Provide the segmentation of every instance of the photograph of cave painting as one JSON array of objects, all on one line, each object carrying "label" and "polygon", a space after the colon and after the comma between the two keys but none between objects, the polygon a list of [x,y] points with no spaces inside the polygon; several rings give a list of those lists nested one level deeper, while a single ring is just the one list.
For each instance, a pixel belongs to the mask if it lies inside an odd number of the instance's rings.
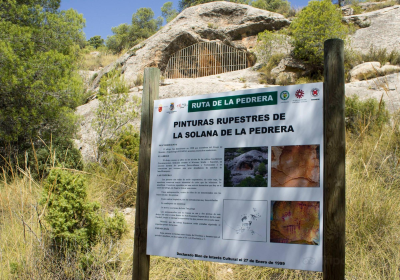
[{"label": "photograph of cave painting", "polygon": [[270,242],[275,243],[301,244],[308,245],[320,245],[320,240],[319,228],[320,222],[320,202],[290,201],[271,201],[271,219]]},{"label": "photograph of cave painting", "polygon": [[242,147],[240,148],[225,148],[224,153],[224,187],[267,187],[268,183],[268,147]]},{"label": "photograph of cave painting", "polygon": [[271,187],[320,187],[320,150],[319,145],[300,145],[298,146],[276,146],[271,148]]}]

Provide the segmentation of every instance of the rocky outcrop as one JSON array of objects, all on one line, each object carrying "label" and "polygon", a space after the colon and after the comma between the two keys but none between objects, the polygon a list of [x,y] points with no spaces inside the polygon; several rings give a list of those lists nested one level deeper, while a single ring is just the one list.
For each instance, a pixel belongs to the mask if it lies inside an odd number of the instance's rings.
[{"label": "rocky outcrop", "polygon": [[349,74],[351,78],[350,79],[351,82],[362,80],[365,80],[371,77],[374,77],[378,76],[378,69],[382,68],[381,67],[381,63],[379,62],[367,62],[356,66],[351,70],[350,70]]},{"label": "rocky outcrop", "polygon": [[275,79],[275,84],[283,84],[294,83],[299,77],[303,76],[307,76],[310,72],[311,68],[303,62],[290,56],[287,56],[281,60],[277,67],[273,68],[271,71],[271,77]]},{"label": "rocky outcrop", "polygon": [[116,67],[121,67],[127,81],[133,81],[143,71],[145,67],[158,67],[163,72],[167,65],[169,57],[179,50],[199,42],[218,40],[226,44],[242,50],[248,50],[252,48],[256,42],[255,38],[258,33],[265,30],[278,30],[289,25],[290,21],[283,16],[279,14],[251,7],[251,6],[227,2],[213,2],[195,6],[186,9],[158,32],[132,49],[122,56],[114,63],[102,69],[92,83],[92,88],[97,88],[100,80],[103,75]]},{"label": "rocky outcrop", "polygon": [[372,47],[376,49],[381,49],[386,48],[389,52],[393,50],[398,50],[400,47],[400,6],[396,5],[391,7],[386,8],[375,11],[357,15],[348,16],[344,17],[344,21],[354,23],[362,28],[358,29],[354,34],[350,36],[351,47],[355,50],[365,53]]},{"label": "rocky outcrop", "polygon": [[[181,79],[165,80],[161,85],[159,89],[159,98],[161,99],[186,96],[190,96],[206,94],[240,90],[248,88],[262,88],[267,86],[258,82],[258,72],[255,71],[248,69],[210,76],[193,79]],[[76,147],[80,149],[84,160],[89,161],[95,160],[96,151],[95,144],[95,132],[92,123],[95,116],[96,109],[98,108],[99,102],[94,98],[87,103],[78,107],[76,113],[80,118],[79,126],[80,130],[76,143]],[[129,94],[133,98],[142,96],[143,87],[132,87]],[[140,114],[131,124],[139,130],[140,124]]]},{"label": "rocky outcrop", "polygon": [[[266,147],[264,147],[264,151],[252,150],[237,156],[230,160],[225,160],[225,165],[231,172],[231,180],[234,186],[238,185],[240,182],[248,177],[253,177],[256,175],[259,164],[265,160],[268,160],[268,154],[266,149],[269,149]],[[263,177],[268,177],[267,173]],[[235,154],[231,155],[235,156]],[[225,155],[228,156],[230,155]]]},{"label": "rocky outcrop", "polygon": [[400,106],[400,76],[399,72],[394,74],[388,75],[381,77],[368,80],[361,81],[349,83],[345,85],[345,90],[346,96],[358,95],[361,101],[370,98],[374,98],[379,101],[382,99],[385,103],[387,109],[391,112],[395,112],[399,110]]},{"label": "rocky outcrop", "polygon": [[271,187],[320,187],[320,169],[319,146],[315,145],[304,145],[302,146],[282,146],[272,147],[271,152]]},{"label": "rocky outcrop", "polygon": [[396,72],[400,72],[400,68],[399,66],[391,65],[384,65],[382,68],[380,62],[367,62],[356,66],[349,72],[350,78],[350,82],[354,82],[379,77],[377,76],[382,76]]}]

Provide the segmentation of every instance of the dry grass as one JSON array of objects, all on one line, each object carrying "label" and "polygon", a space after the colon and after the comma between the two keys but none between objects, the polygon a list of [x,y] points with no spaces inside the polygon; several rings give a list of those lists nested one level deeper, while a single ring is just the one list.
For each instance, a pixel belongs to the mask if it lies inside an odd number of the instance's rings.
[{"label": "dry grass", "polygon": [[100,51],[98,55],[93,54],[93,51],[91,55],[91,53],[87,53],[83,54],[79,67],[80,70],[85,70],[96,71],[110,64],[116,60],[121,56],[119,55],[113,54],[110,52],[101,52]]}]

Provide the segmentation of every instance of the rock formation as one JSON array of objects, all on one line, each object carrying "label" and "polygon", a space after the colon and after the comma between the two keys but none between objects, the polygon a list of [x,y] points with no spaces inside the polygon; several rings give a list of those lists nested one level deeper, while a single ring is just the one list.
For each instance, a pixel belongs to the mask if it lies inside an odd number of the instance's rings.
[{"label": "rock formation", "polygon": [[290,21],[280,14],[259,9],[246,5],[237,4],[223,1],[225,2],[213,2],[195,6],[186,9],[154,35],[134,47],[112,64],[102,69],[92,83],[92,89],[97,88],[100,80],[103,75],[116,67],[121,67],[127,81],[134,81],[139,74],[143,73],[145,67],[157,67],[164,72],[170,56],[179,50],[199,42],[203,42],[215,40],[219,40],[225,44],[247,51],[255,45],[256,41],[256,37],[259,32],[266,30],[278,30],[289,25]]},{"label": "rock formation", "polygon": [[[236,151],[231,154],[227,153],[225,155],[225,165],[231,173],[231,180],[234,186],[238,185],[241,181],[249,177],[253,178],[257,172],[257,170],[261,162],[268,160],[268,147],[263,147],[263,151],[253,150],[249,151],[245,153],[239,155]],[[264,179],[268,178],[268,174],[263,175]],[[233,157],[231,160],[227,159]],[[266,170],[268,167],[266,164]]]},{"label": "rock formation", "polygon": [[320,168],[319,145],[304,145],[302,146],[279,146],[271,148],[271,187],[320,187]]},{"label": "rock formation", "polygon": [[387,109],[391,112],[396,112],[400,107],[400,73],[393,74],[381,77],[368,80],[361,81],[349,83],[345,85],[345,90],[346,96],[358,95],[361,101],[362,100],[370,98],[375,98],[380,102],[381,98],[385,101]]},{"label": "rock formation", "polygon": [[354,34],[350,36],[351,47],[356,51],[367,52],[372,47],[376,49],[381,49],[386,48],[389,52],[393,50],[398,50],[400,47],[400,8],[399,4],[394,6],[362,14],[343,17],[345,22],[352,22],[363,28],[358,29]]},{"label": "rock formation", "polygon": [[374,77],[382,76],[393,73],[394,72],[400,72],[400,68],[399,66],[391,65],[385,65],[381,67],[381,66],[380,62],[366,62],[356,66],[349,72],[350,78],[350,82],[354,82],[362,80],[366,80],[371,78]]}]

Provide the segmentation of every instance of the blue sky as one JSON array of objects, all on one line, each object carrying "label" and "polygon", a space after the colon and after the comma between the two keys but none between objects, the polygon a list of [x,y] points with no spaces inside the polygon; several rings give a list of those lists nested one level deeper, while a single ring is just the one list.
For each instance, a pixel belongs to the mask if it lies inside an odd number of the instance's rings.
[{"label": "blue sky", "polygon": [[[86,20],[86,28],[84,29],[87,39],[91,38],[92,36],[99,35],[104,39],[106,39],[108,35],[112,35],[111,28],[119,25],[123,23],[131,23],[132,14],[142,7],[150,7],[154,12],[156,17],[161,16],[161,8],[164,3],[169,1],[167,0],[149,0],[145,1],[141,0],[61,0],[61,10],[66,10],[71,8],[82,14]],[[295,0],[290,1],[293,7],[302,7],[307,5],[308,0]],[[178,9],[178,4],[179,0],[173,0],[174,8]]]}]

